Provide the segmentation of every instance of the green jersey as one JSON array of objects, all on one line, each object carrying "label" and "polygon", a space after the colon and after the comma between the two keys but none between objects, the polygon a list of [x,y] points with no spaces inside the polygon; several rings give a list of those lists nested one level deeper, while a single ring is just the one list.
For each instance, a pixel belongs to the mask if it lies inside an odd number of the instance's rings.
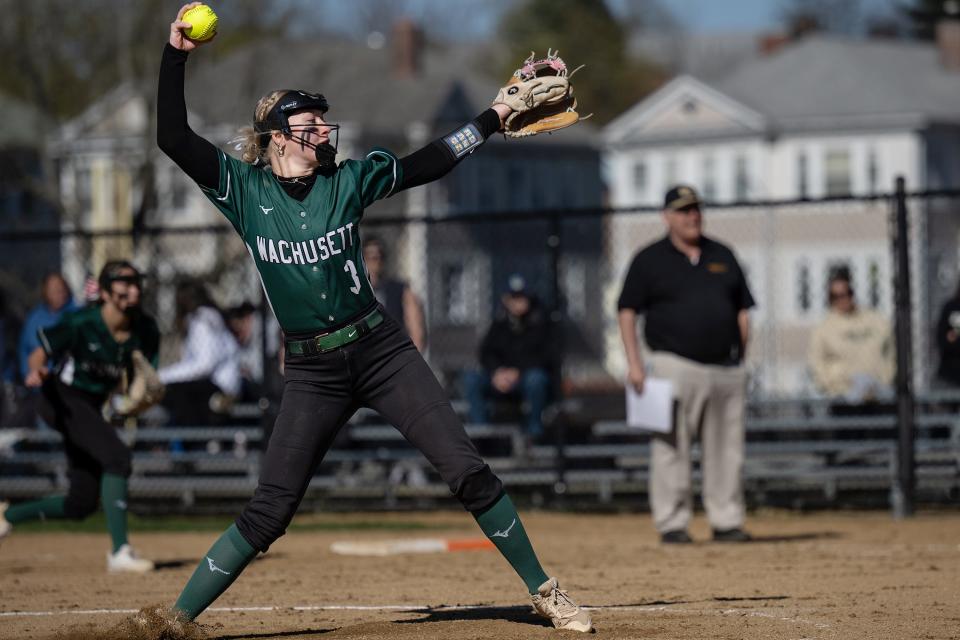
[{"label": "green jersey", "polygon": [[203,189],[208,198],[227,218],[243,239],[256,265],[269,301],[283,330],[288,333],[320,332],[345,322],[373,304],[375,297],[363,261],[358,225],[365,208],[377,200],[391,195],[402,178],[400,164],[395,155],[383,149],[373,149],[364,160],[346,160],[330,171],[319,172],[311,191],[302,202],[289,196],[273,174],[219,152],[220,178],[217,190]]},{"label": "green jersey", "polygon": [[41,345],[49,358],[58,364],[60,380],[66,384],[94,394],[107,395],[117,386],[125,370],[131,370],[131,353],[138,349],[156,368],[158,358],[160,338],[158,327],[151,317],[141,313],[133,321],[130,338],[120,344],[114,339],[103,319],[100,305],[92,305],[64,314],[58,323],[51,327],[38,329],[37,333]]}]

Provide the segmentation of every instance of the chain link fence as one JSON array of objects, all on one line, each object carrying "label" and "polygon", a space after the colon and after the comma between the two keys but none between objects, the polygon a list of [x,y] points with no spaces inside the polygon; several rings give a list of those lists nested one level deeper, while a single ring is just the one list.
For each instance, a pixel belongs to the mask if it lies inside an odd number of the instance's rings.
[{"label": "chain link fence", "polygon": [[[363,239],[378,238],[385,258],[380,278],[405,282],[422,312],[426,331],[424,356],[455,399],[461,399],[460,374],[478,366],[478,346],[500,307],[511,276],[520,274],[555,330],[553,347],[562,364],[557,373],[558,399],[602,392],[604,406],[588,422],[622,415],[622,381],[626,372],[615,307],[626,271],[635,252],[665,235],[664,217],[655,209],[604,211],[576,210],[413,218],[370,218],[364,222]],[[828,406],[838,391],[823,386],[813,351],[815,336],[838,302],[831,294],[831,278],[845,276],[857,308],[873,317],[874,325],[846,324],[834,338],[864,343],[863,355],[832,362],[852,384],[857,372],[870,373],[882,383],[865,398],[893,403],[895,363],[894,197],[872,197],[705,207],[705,233],[734,249],[756,301],[747,356],[751,416],[775,421],[778,416],[812,416],[810,406]],[[143,307],[157,319],[162,334],[161,367],[179,361],[186,346],[178,292],[187,282],[201,282],[221,311],[253,310],[246,328],[224,321],[246,359],[242,371],[252,390],[223,408],[222,424],[247,428],[240,442],[203,431],[170,433],[149,446],[175,447],[220,479],[211,483],[215,493],[223,480],[243,495],[254,483],[256,464],[249,457],[270,426],[279,393],[279,329],[266,303],[250,254],[230,226],[152,229],[141,232],[0,233],[0,287],[5,297],[5,394],[2,418],[4,427],[28,428],[17,408],[31,395],[22,389],[15,364],[17,332],[30,309],[38,304],[43,270],[62,271],[76,298],[83,296],[85,279],[110,258],[130,256],[146,277]],[[958,401],[951,382],[939,376],[941,350],[960,342],[960,301],[954,313],[942,311],[959,289],[960,193],[914,194],[907,198],[912,306],[912,384],[924,407],[937,400]],[[342,446],[326,464],[326,479],[357,486],[357,473],[365,472],[360,457],[392,451],[392,441],[379,431]],[[526,452],[527,460],[545,459],[517,478],[551,478],[558,451]],[[505,441],[486,452],[496,457],[517,446],[516,434],[482,433]],[[168,414],[148,414],[145,425],[169,428]],[[170,479],[161,493],[181,495],[179,480]],[[405,475],[409,457],[396,452],[398,474]],[[23,455],[8,447],[7,456],[23,463]],[[215,474],[236,472],[232,483]],[[392,474],[387,464],[379,475]]]},{"label": "chain link fence", "polygon": [[[663,237],[666,228],[659,210],[602,212],[577,211],[416,219],[375,219],[365,222],[364,238],[378,237],[386,255],[382,278],[404,281],[415,295],[425,318],[427,360],[454,392],[457,373],[476,364],[479,343],[500,306],[510,275],[519,274],[550,319],[564,328],[557,338],[568,388],[616,384],[623,378],[625,366],[616,318],[616,303],[627,267],[637,250]],[[747,361],[752,399],[824,395],[812,366],[811,344],[815,332],[830,312],[830,277],[846,273],[858,309],[874,312],[892,328],[894,299],[890,197],[706,208],[704,233],[734,248],[756,301]],[[245,304],[256,309],[255,331],[243,338],[261,370],[250,373],[262,380],[264,362],[275,363],[279,329],[265,305],[261,285],[247,249],[229,226],[196,228],[159,228],[136,235],[118,232],[74,232],[0,235],[0,286],[6,302],[5,321],[6,361],[15,356],[17,332],[31,308],[40,303],[40,285],[44,271],[62,271],[77,300],[82,298],[85,279],[109,258],[130,256],[146,277],[143,306],[157,319],[162,335],[161,365],[176,361],[182,349],[183,327],[178,325],[177,290],[186,282],[200,282],[223,312]],[[942,386],[936,375],[939,357],[935,332],[942,306],[955,292],[959,280],[956,213],[960,199],[944,194],[909,198],[914,309],[914,387],[920,393]],[[17,372],[8,366],[6,381],[16,384]],[[886,357],[893,363],[893,342]]]}]

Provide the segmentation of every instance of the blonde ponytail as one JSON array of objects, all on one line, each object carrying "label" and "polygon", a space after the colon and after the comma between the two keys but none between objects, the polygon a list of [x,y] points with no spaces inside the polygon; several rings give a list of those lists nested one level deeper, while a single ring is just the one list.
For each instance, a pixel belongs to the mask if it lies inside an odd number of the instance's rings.
[{"label": "blonde ponytail", "polygon": [[[269,133],[259,133],[251,126],[244,126],[239,131],[240,141],[238,145],[241,151],[241,161],[252,164],[270,164],[269,157]],[[285,93],[285,91],[271,91],[262,97],[258,102],[255,109],[255,122],[260,122],[266,119],[267,115]]]}]

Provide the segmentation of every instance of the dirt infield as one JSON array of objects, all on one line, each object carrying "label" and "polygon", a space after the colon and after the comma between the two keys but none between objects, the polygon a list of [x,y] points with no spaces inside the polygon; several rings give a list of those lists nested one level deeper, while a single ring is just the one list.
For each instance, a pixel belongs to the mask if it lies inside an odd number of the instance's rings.
[{"label": "dirt infield", "polygon": [[[703,542],[687,547],[660,547],[647,516],[525,513],[525,523],[548,572],[559,576],[576,600],[591,607],[598,633],[606,638],[751,639],[960,638],[960,513],[922,514],[909,521],[895,522],[885,513],[832,513],[808,515],[770,512],[753,515],[748,524],[758,541],[740,546]],[[558,637],[531,614],[523,585],[497,552],[475,551],[419,556],[347,557],[331,554],[329,545],[338,539],[367,540],[443,535],[472,537],[479,532],[467,514],[446,512],[435,514],[388,514],[381,518],[425,522],[442,529],[420,532],[293,532],[281,540],[215,604],[236,611],[212,610],[201,616],[211,638],[231,639],[404,638],[508,639]],[[66,633],[89,637],[120,622],[126,614],[116,611],[93,613],[87,611],[135,609],[151,603],[171,603],[216,533],[136,534],[134,544],[162,567],[150,576],[108,576],[104,571],[105,534],[15,533],[0,545],[0,639],[53,638]],[[691,532],[700,541],[707,538],[707,524],[700,518]],[[343,521],[382,516],[322,516]]]}]

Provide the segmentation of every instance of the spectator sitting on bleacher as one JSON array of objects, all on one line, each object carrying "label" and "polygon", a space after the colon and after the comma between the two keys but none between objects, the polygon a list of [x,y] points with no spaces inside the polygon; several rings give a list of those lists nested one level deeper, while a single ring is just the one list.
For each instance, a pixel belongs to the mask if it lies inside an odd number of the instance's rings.
[{"label": "spectator sitting on bleacher", "polygon": [[11,413],[16,413],[13,407],[14,401],[14,391],[13,386],[17,377],[13,344],[9,344],[11,336],[16,319],[8,313],[5,294],[0,290],[0,393],[0,427],[13,426],[20,426],[10,420]]},{"label": "spectator sitting on bleacher", "polygon": [[469,371],[464,374],[465,395],[469,403],[469,421],[475,423],[488,423],[487,401],[492,396],[519,396],[523,403],[526,434],[534,440],[543,434],[542,413],[547,401],[550,381],[549,373],[553,365],[553,349],[548,322],[534,297],[528,291],[524,280],[519,274],[509,277],[508,290],[501,298],[502,308],[488,330],[481,344],[479,356],[482,369]]},{"label": "spectator sitting on bleacher", "polygon": [[960,284],[953,296],[945,302],[941,310],[936,332],[936,342],[938,346],[940,357],[939,367],[937,373],[937,378],[946,385],[956,387],[960,386]]},{"label": "spectator sitting on bleacher", "polygon": [[825,319],[813,332],[809,356],[811,371],[818,389],[829,396],[840,398],[852,405],[887,399],[892,396],[892,382],[895,370],[895,350],[890,324],[879,312],[861,308],[856,305],[848,271],[840,270],[833,274],[829,281],[829,297],[830,309]]},{"label": "spectator sitting on bleacher", "polygon": [[247,402],[259,400],[261,393],[261,389],[263,378],[263,346],[256,315],[256,308],[248,301],[228,310],[226,314],[227,322],[230,330],[238,344],[238,361],[241,378],[241,391],[238,400]]},{"label": "spectator sitting on bleacher", "polygon": [[[41,282],[41,302],[29,312],[20,332],[17,348],[17,367],[20,380],[25,379],[29,372],[28,358],[40,344],[37,335],[38,330],[47,328],[57,324],[65,312],[73,311],[78,308],[73,299],[70,289],[60,272],[47,272]],[[31,390],[22,396],[14,414],[9,420],[10,426],[33,426],[39,424],[36,408],[38,397],[36,390]]]},{"label": "spectator sitting on bleacher", "polygon": [[385,243],[377,236],[369,236],[364,239],[362,246],[364,265],[371,285],[377,298],[389,315],[402,325],[419,351],[423,353],[426,346],[426,327],[422,302],[405,281],[392,277],[387,268],[387,253]]},{"label": "spectator sitting on bleacher", "polygon": [[63,276],[58,272],[50,272],[44,276],[41,286],[41,302],[29,312],[23,326],[20,336],[18,349],[20,374],[25,379],[29,372],[28,358],[40,344],[37,335],[37,330],[55,325],[64,313],[77,308],[73,300],[71,292]]},{"label": "spectator sitting on bleacher", "polygon": [[163,404],[170,416],[169,425],[174,426],[223,425],[233,401],[241,392],[241,380],[238,342],[228,328],[220,311],[212,300],[203,284],[189,280],[179,286],[176,295],[177,325],[184,337],[179,361],[161,368],[157,373],[167,388]]}]

